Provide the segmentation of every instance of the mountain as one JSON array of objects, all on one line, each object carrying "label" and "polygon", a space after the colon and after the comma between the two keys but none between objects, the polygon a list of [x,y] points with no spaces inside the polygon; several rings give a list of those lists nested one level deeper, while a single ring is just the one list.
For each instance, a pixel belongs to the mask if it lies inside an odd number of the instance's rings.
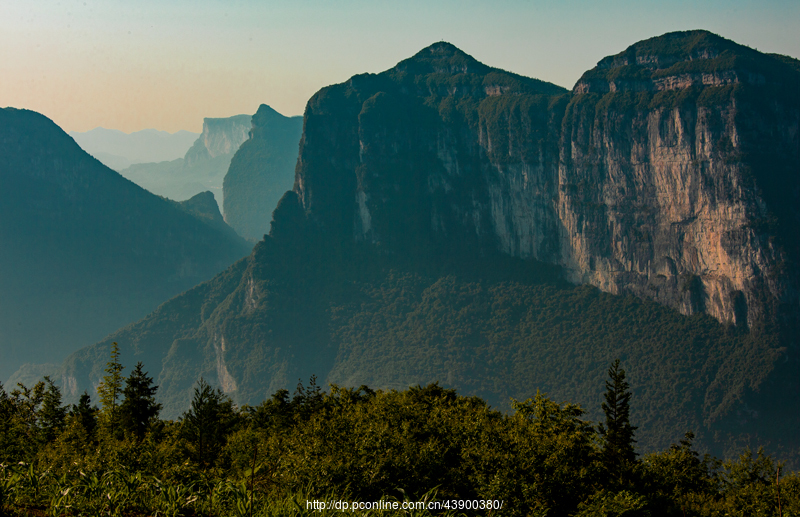
[{"label": "mountain", "polygon": [[218,209],[215,220],[197,216],[191,207],[183,207],[145,191],[87,154],[77,143],[45,116],[30,111],[7,108],[0,110],[0,324],[0,379],[5,380],[24,363],[59,362],[74,350],[146,315],[167,299],[211,277],[247,253],[250,247],[229,228],[222,228]]},{"label": "mountain", "polygon": [[109,167],[115,170],[121,170],[137,163],[169,161],[177,159],[183,156],[199,136],[199,134],[181,130],[175,133],[170,133],[153,129],[147,129],[127,134],[121,131],[99,127],[86,132],[70,132],[69,134],[83,149]]},{"label": "mountain", "polygon": [[198,161],[211,159],[223,155],[233,155],[244,141],[248,140],[251,124],[251,115],[238,115],[233,117],[223,118],[205,118],[202,133],[187,152],[185,158],[186,164],[190,166]]},{"label": "mountain", "polygon": [[238,234],[228,225],[224,221],[213,193],[209,191],[205,191],[195,195],[187,200],[176,203],[181,209],[205,222],[210,226],[215,228],[236,240]]},{"label": "mountain", "polygon": [[218,385],[238,403],[255,403],[313,373],[326,382],[394,389],[435,380],[506,408],[510,396],[523,400],[543,388],[553,399],[579,402],[597,420],[607,367],[619,357],[633,387],[632,415],[640,452],[663,448],[693,429],[704,449],[729,456],[744,445],[764,445],[779,457],[800,462],[797,339],[798,305],[797,250],[800,101],[795,94],[800,83],[796,59],[762,54],[704,31],[666,34],[634,45],[586,73],[571,91],[484,65],[448,43],[438,42],[381,74],[364,74],[321,90],[307,102],[293,188],[276,206],[269,236],[256,245],[251,255],[211,280],[167,302],[148,317],[69,357],[60,373],[73,397],[99,380],[113,340],[121,345],[127,365],[142,359],[156,378],[167,416],[176,416],[188,406],[193,385],[200,376]]},{"label": "mountain", "polygon": [[270,215],[275,208],[282,195],[293,187],[299,142],[302,133],[303,117],[285,117],[268,106],[262,104],[252,119],[251,138],[243,143],[232,159],[223,183],[225,221],[241,235],[248,239],[259,240],[269,231]]},{"label": "mountain", "polygon": [[523,78],[489,70],[450,45],[436,44],[384,74],[356,76],[346,83],[324,89],[309,101],[298,163],[296,190],[310,218],[339,236],[403,248],[409,242],[458,235],[510,255],[561,265],[573,283],[590,283],[612,293],[631,293],[667,304],[686,314],[704,312],[745,327],[762,324],[770,312],[798,313],[798,234],[793,230],[800,221],[796,98],[797,71],[780,60],[703,31],[671,34],[636,44],[621,54],[603,60],[580,79],[571,95]]},{"label": "mountain", "polygon": [[249,115],[238,115],[226,118],[204,118],[203,131],[182,157],[156,163],[138,163],[121,170],[120,174],[153,193],[176,200],[185,200],[203,191],[212,191],[220,207],[222,206],[222,184],[232,158],[241,144],[249,138],[251,124]]}]

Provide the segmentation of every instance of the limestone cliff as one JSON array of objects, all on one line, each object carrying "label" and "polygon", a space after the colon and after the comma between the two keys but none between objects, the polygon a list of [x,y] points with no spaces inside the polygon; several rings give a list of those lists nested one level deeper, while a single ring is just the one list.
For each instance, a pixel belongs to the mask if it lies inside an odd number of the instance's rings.
[{"label": "limestone cliff", "polygon": [[744,326],[760,325],[782,310],[795,319],[798,311],[796,264],[800,198],[800,111],[796,94],[800,81],[796,60],[763,54],[704,31],[671,34],[638,43],[619,55],[604,59],[568,92],[552,85],[487,67],[447,43],[437,43],[382,74],[355,76],[348,82],[323,89],[308,102],[294,188],[312,221],[343,238],[372,241],[399,252],[421,238],[468,240],[515,256],[559,264],[571,282],[593,284],[610,293],[631,293],[659,301],[688,314],[700,312]]},{"label": "limestone cliff", "polygon": [[560,192],[557,209],[562,226],[562,263],[574,281],[588,281],[613,293],[629,291],[677,307],[684,313],[707,312],[717,319],[747,326],[760,324],[781,305],[797,305],[797,275],[789,275],[785,265],[798,259],[796,231],[800,203],[799,109],[793,93],[800,84],[797,73],[777,59],[702,32],[672,34],[632,46],[622,54],[604,59],[578,82],[564,120],[559,169]]},{"label": "limestone cliff", "polygon": [[233,117],[221,118],[204,118],[203,132],[186,154],[184,158],[186,165],[191,166],[199,160],[206,160],[222,155],[232,155],[236,152],[243,142],[249,138],[251,115],[238,115]]}]

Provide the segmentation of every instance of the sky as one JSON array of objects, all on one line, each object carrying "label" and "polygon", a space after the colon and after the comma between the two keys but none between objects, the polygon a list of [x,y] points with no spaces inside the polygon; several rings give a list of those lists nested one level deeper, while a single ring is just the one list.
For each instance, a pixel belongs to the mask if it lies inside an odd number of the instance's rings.
[{"label": "sky", "polygon": [[341,0],[103,0],[1,0],[0,5],[0,105],[35,110],[51,118],[66,131],[87,131],[98,126],[130,132],[147,128],[201,132],[203,118],[253,114],[263,102],[287,116],[302,115],[307,100],[320,88],[346,80],[354,74],[386,70],[434,42],[445,40],[488,65],[571,88],[581,75],[605,56],[618,53],[637,41],[677,30],[705,29],[761,51],[800,57],[800,2],[779,0],[632,1],[524,0],[406,0],[402,2]]}]

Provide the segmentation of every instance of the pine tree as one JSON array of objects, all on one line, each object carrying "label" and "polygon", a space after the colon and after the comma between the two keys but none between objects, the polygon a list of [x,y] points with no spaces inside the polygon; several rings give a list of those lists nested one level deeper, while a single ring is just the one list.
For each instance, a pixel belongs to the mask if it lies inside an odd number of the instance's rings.
[{"label": "pine tree", "polygon": [[120,422],[126,430],[132,433],[140,440],[144,437],[151,422],[156,419],[162,406],[155,402],[155,396],[158,386],[152,386],[153,379],[143,372],[143,363],[139,362],[126,380],[126,385],[123,392],[125,398],[119,409]]},{"label": "pine tree", "polygon": [[625,475],[635,461],[636,455],[633,448],[635,427],[630,425],[630,387],[625,378],[625,372],[620,366],[620,362],[618,358],[608,370],[609,379],[606,384],[605,402],[601,405],[605,415],[605,425],[601,424],[599,429],[600,435],[604,438],[602,453],[603,465],[615,481],[622,482]]},{"label": "pine tree", "polygon": [[111,359],[107,364],[105,371],[107,374],[103,379],[97,389],[100,398],[102,410],[105,422],[114,435],[117,430],[118,411],[117,402],[122,390],[122,377],[121,373],[124,368],[119,361],[120,352],[118,344],[113,341],[112,346]]},{"label": "pine tree", "polygon": [[52,442],[60,433],[63,430],[65,418],[67,413],[67,406],[61,406],[62,398],[60,388],[53,383],[49,376],[45,376],[46,388],[43,394],[41,405],[39,412],[39,425],[41,429],[42,439],[46,442]]},{"label": "pine tree", "polygon": [[97,425],[97,407],[92,407],[90,397],[86,391],[84,391],[80,398],[77,406],[73,404],[71,414],[77,418],[83,428],[86,432],[88,440],[93,441],[95,432]]},{"label": "pine tree", "polygon": [[194,460],[203,467],[207,467],[213,463],[235,422],[235,417],[232,401],[219,389],[214,390],[201,378],[194,392],[191,408],[183,415],[181,434],[189,441],[190,452]]}]

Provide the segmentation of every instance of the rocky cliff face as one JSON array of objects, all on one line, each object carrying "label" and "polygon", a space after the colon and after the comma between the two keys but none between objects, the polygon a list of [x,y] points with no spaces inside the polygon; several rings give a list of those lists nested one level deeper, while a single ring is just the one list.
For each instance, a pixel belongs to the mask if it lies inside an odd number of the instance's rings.
[{"label": "rocky cliff face", "polygon": [[798,312],[796,264],[800,198],[800,111],[796,94],[800,79],[795,60],[762,54],[704,31],[670,34],[634,45],[621,54],[604,59],[568,92],[555,86],[486,67],[447,43],[435,44],[383,74],[356,76],[346,83],[321,90],[308,104],[295,188],[311,220],[346,239],[367,240],[400,250],[419,237],[468,239],[512,255],[562,265],[569,281],[590,283],[612,293],[633,293],[671,306],[686,314],[706,312],[718,319],[744,326],[760,325],[780,311]]},{"label": "rocky cliff face", "polygon": [[233,155],[243,143],[248,139],[251,126],[250,121],[251,115],[238,115],[233,117],[221,118],[204,118],[203,132],[186,154],[184,160],[189,167],[200,160],[205,160],[224,155]]},{"label": "rocky cliff face", "polygon": [[[564,120],[559,169],[560,194],[556,206],[562,226],[561,263],[575,282],[590,282],[612,293],[632,292],[678,308],[685,314],[707,312],[721,321],[731,321],[741,326],[759,325],[782,305],[797,305],[797,276],[788,274],[786,264],[797,261],[797,239],[783,230],[797,226],[798,193],[800,165],[798,130],[800,111],[789,90],[798,86],[798,75],[775,59],[702,32],[673,34],[638,44],[619,55],[605,59],[578,82]],[[771,217],[776,224],[770,229],[763,223]],[[775,191],[776,179],[782,185],[783,193]]]}]

